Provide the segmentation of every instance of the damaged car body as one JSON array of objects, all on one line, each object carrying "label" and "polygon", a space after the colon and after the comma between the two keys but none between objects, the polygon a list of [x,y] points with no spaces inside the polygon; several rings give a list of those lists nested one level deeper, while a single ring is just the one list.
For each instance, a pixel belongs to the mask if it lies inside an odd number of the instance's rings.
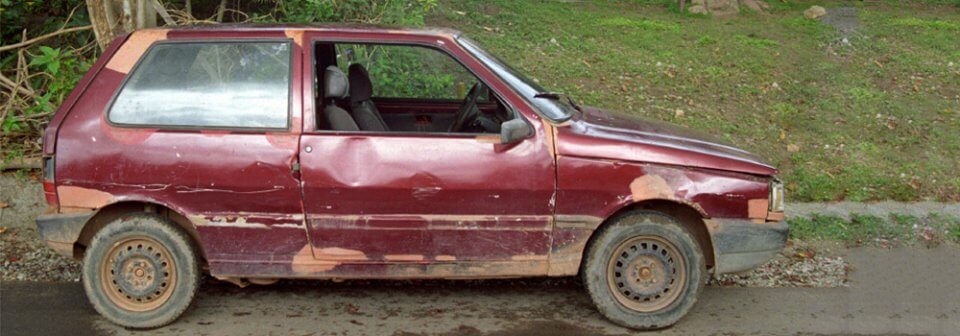
[{"label": "damaged car body", "polygon": [[564,95],[547,91],[454,30],[288,25],[284,26],[220,26],[141,30],[115,39],[58,110],[44,136],[44,191],[50,209],[36,220],[43,239],[60,254],[84,260],[84,287],[96,310],[115,323],[134,328],[158,327],[173,321],[189,307],[202,273],[239,284],[268,284],[280,279],[465,279],[579,275],[599,310],[614,322],[641,330],[670,326],[691,309],[709,276],[751,269],[776,255],[786,243],[782,185],[774,168],[749,153],[679,127],[579,105]]}]

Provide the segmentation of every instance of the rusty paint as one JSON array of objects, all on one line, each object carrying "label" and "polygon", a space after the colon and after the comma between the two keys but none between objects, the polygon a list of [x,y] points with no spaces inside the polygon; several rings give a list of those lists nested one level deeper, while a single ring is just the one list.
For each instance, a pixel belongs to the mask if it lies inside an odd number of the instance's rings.
[{"label": "rusty paint", "polygon": [[546,137],[546,141],[545,142],[549,155],[555,160],[557,156],[556,149],[556,145],[555,141],[557,132],[556,127],[548,122],[542,124],[544,129],[544,133]]},{"label": "rusty paint", "polygon": [[294,256],[291,262],[291,269],[293,273],[301,274],[320,273],[329,271],[341,264],[340,262],[315,259],[311,246],[307,244]]},{"label": "rusty paint", "polygon": [[510,260],[517,261],[545,261],[549,259],[548,255],[535,255],[529,254],[527,255],[517,255],[511,256]]},{"label": "rusty paint", "polygon": [[106,65],[106,68],[125,74],[129,73],[132,68],[144,53],[154,42],[166,40],[168,29],[148,29],[146,30],[140,30],[133,32],[127,40]]},{"label": "rusty paint", "polygon": [[[710,234],[723,230],[712,218],[752,218],[759,221],[782,219],[782,213],[766,213],[766,205],[749,204],[768,195],[769,176],[777,171],[743,151],[650,123],[637,121],[588,107],[559,126],[544,121],[510,86],[456,44],[451,34],[419,30],[396,31],[371,28],[291,28],[281,32],[296,43],[291,103],[291,131],[263,134],[224,131],[131,129],[113,128],[103,117],[105,108],[127,73],[152,43],[165,39],[281,37],[279,30],[211,28],[180,30],[170,36],[162,29],[138,31],[104,55],[107,70],[95,75],[95,90],[82,90],[66,110],[57,112],[49,129],[57,144],[45,141],[45,153],[57,154],[59,193],[64,213],[103,206],[117,199],[155,202],[180,212],[196,225],[200,244],[206,251],[211,272],[243,279],[286,277],[321,278],[479,278],[577,274],[586,243],[604,219],[635,202],[658,198],[684,204],[700,212]],[[464,140],[412,135],[391,136],[300,134],[304,125],[316,125],[310,97],[312,47],[301,49],[308,39],[323,36],[428,43],[449,52],[493,88],[538,130],[531,139],[509,146],[489,146],[500,139],[492,134]],[[301,159],[301,177],[291,174],[293,162]],[[312,146],[314,153],[303,156],[300,146]],[[71,181],[83,181],[85,189],[71,185]]]},{"label": "rusty paint", "polygon": [[769,205],[768,199],[752,199],[747,201],[748,209],[748,218],[755,219],[766,219]]},{"label": "rusty paint", "polygon": [[92,209],[98,209],[106,205],[113,203],[115,197],[111,194],[100,190],[71,186],[57,186],[57,192],[61,206],[66,207],[70,207]]},{"label": "rusty paint", "polygon": [[769,221],[781,221],[785,220],[785,214],[782,212],[768,212],[766,220]]},{"label": "rusty paint", "polygon": [[385,255],[384,258],[389,261],[422,261],[425,259],[423,255],[409,254],[399,254],[395,255]]},{"label": "rusty paint", "polygon": [[604,220],[594,216],[572,215],[557,215],[554,223],[553,238],[549,259],[548,276],[562,276],[575,275],[578,273],[585,246],[596,229]]},{"label": "rusty paint", "polygon": [[362,251],[347,249],[336,247],[328,247],[322,248],[314,249],[313,255],[315,259],[326,260],[341,260],[345,261],[349,260],[353,261],[364,260],[368,260],[367,256]]},{"label": "rusty paint", "polygon": [[304,35],[304,30],[300,29],[287,29],[283,32],[287,37],[292,39],[297,46],[301,46],[304,45],[304,39],[303,41]]},{"label": "rusty paint", "polygon": [[250,283],[241,278],[228,276],[214,276],[217,280],[227,282],[235,285],[241,288],[244,288],[250,285]]},{"label": "rusty paint", "polygon": [[268,286],[274,284],[280,280],[277,278],[249,278],[246,280],[252,284],[253,284],[261,286]]},{"label": "rusty paint", "polygon": [[475,137],[475,138],[478,142],[483,143],[500,144],[502,140],[500,136],[498,135],[480,135]]},{"label": "rusty paint", "polygon": [[654,199],[674,199],[675,197],[673,190],[663,177],[656,175],[644,175],[633,180],[629,185],[633,202]]}]

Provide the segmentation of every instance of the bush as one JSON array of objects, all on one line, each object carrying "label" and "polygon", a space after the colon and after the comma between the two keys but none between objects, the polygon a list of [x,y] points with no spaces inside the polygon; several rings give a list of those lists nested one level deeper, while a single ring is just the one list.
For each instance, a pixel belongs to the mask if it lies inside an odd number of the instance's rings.
[{"label": "bush", "polygon": [[327,22],[354,22],[374,24],[403,25],[411,25],[418,26],[424,24],[426,14],[438,5],[438,0],[348,0],[344,1],[322,0],[283,0],[278,2],[272,13],[266,17],[260,17],[257,21],[267,22],[271,21],[280,22],[302,23]]}]

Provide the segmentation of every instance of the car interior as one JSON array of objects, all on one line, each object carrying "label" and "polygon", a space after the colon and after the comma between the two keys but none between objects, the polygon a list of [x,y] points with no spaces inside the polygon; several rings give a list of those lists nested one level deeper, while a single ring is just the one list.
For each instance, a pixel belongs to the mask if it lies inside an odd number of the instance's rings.
[{"label": "car interior", "polygon": [[444,52],[426,47],[410,45],[330,43],[322,42],[315,45],[315,92],[319,93],[315,99],[318,107],[318,130],[348,132],[378,132],[473,134],[491,133],[499,134],[502,123],[515,118],[515,114],[493,91],[489,89],[462,65]]}]

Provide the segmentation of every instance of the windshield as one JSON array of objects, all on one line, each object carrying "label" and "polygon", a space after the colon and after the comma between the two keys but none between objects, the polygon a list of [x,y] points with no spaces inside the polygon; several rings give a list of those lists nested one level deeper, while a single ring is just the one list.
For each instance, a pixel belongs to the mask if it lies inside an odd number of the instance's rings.
[{"label": "windshield", "polygon": [[556,122],[562,122],[568,120],[575,112],[575,107],[570,104],[565,100],[547,97],[534,97],[539,93],[549,92],[534,81],[511,67],[495,56],[482,49],[477,43],[466,37],[461,35],[457,39],[463,47],[485,64],[502,79],[515,89],[519,94],[538,109],[544,117]]}]

